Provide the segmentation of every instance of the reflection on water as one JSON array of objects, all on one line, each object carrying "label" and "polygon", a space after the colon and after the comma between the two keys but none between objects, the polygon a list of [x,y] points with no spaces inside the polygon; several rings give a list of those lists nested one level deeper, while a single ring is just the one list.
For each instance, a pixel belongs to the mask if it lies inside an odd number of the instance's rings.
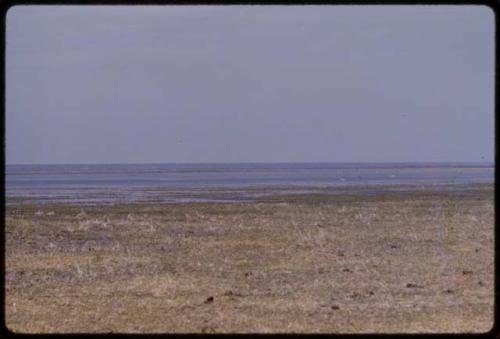
[{"label": "reflection on water", "polygon": [[445,163],[419,164],[415,163],[395,164],[296,164],[139,164],[115,165],[6,165],[6,195],[8,204],[21,200],[28,203],[38,203],[57,202],[88,204],[155,201],[164,202],[215,201],[233,202],[242,201],[252,201],[261,197],[278,194],[300,194],[324,192],[326,190],[331,193],[340,192],[347,188],[359,188],[360,192],[368,193],[363,188],[385,185],[394,185],[404,189],[409,185],[416,187],[433,187],[441,185],[455,185],[473,183],[492,183],[494,179],[494,164],[474,163]]}]

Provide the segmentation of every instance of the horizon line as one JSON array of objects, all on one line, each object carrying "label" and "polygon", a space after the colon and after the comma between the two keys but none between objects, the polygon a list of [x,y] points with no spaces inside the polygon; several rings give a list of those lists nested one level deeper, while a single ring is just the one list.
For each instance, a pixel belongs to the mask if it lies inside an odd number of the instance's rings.
[{"label": "horizon line", "polygon": [[56,165],[58,166],[63,165],[193,165],[204,164],[217,165],[240,164],[491,164],[495,164],[495,160],[489,161],[484,160],[482,161],[346,161],[329,162],[319,161],[294,162],[290,161],[266,162],[262,161],[230,162],[133,162],[99,163],[91,162],[93,163],[24,163],[5,163],[5,166],[40,166],[49,165],[47,166]]}]

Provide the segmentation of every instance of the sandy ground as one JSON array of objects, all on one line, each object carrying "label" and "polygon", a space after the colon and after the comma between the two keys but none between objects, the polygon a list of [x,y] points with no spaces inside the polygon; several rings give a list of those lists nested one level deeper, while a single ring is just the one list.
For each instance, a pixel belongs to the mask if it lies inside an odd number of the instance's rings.
[{"label": "sandy ground", "polygon": [[223,204],[210,203],[125,205],[85,207],[62,205],[26,205],[8,206],[6,212],[6,323],[10,330],[22,333],[70,332],[75,333],[115,332],[130,333],[174,332],[229,332],[236,333],[276,332],[324,333],[485,332],[493,325],[494,217],[493,185],[474,185],[451,192],[418,191],[411,193],[381,193],[369,196],[330,195],[312,195],[273,197],[259,203]]}]

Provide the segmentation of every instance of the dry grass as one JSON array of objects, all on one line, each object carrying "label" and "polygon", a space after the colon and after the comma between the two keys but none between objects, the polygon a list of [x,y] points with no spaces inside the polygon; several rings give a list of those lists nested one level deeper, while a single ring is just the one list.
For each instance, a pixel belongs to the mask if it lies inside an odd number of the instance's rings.
[{"label": "dry grass", "polygon": [[73,332],[112,332],[141,333],[164,332],[339,332],[343,333],[392,332],[486,332],[493,324],[493,249],[494,222],[493,189],[489,185],[457,192],[417,192],[405,195],[389,194],[373,197],[321,196],[274,197],[260,203],[244,204],[127,205],[86,207],[51,205],[38,209],[34,206],[8,206],[6,219],[6,324],[12,331],[24,333]]}]

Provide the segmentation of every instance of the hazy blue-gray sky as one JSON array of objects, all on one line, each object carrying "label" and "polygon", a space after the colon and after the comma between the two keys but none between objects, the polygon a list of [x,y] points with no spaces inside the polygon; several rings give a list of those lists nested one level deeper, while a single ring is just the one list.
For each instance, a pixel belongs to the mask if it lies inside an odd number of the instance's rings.
[{"label": "hazy blue-gray sky", "polygon": [[84,6],[18,6],[9,10],[7,17],[6,78],[6,158],[8,163],[119,163],[144,162],[303,162],[464,161],[494,161],[494,14],[485,6],[168,6],[135,7]]}]

